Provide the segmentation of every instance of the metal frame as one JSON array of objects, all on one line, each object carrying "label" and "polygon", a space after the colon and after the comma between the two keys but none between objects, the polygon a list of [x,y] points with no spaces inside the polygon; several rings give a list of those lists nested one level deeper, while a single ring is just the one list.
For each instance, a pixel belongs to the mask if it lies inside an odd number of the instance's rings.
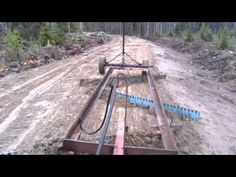
[{"label": "metal frame", "polygon": [[154,66],[144,65],[138,65],[124,64],[123,65],[119,64],[112,64],[108,63],[104,65],[107,66],[116,67],[129,68],[127,67],[134,68],[147,68],[152,67]]},{"label": "metal frame", "polygon": [[[150,88],[152,96],[153,96],[155,112],[156,112],[156,116],[160,129],[161,136],[164,147],[164,149],[145,148],[128,146],[121,146],[122,149],[119,149],[119,143],[115,143],[115,145],[111,145],[103,144],[100,154],[109,155],[113,154],[117,154],[124,155],[122,154],[131,155],[151,155],[156,154],[154,155],[169,154],[178,154],[178,150],[176,145],[174,139],[172,132],[170,128],[168,120],[163,107],[162,108],[162,103],[156,88],[154,80],[154,76],[149,69],[146,74]],[[79,124],[81,120],[85,119],[91,110],[95,103],[101,95],[112,74],[113,68],[110,68],[103,79],[100,82],[79,115],[74,122],[69,130],[68,134],[63,141],[63,148],[69,151],[73,151],[77,153],[82,153],[95,154],[97,148],[99,144],[79,140],[79,130],[80,132]],[[125,129],[124,125],[126,124],[122,120],[118,125],[119,127],[117,131],[117,135],[115,136],[120,136],[121,139],[116,139],[116,142],[123,142],[125,138],[125,133],[124,129]],[[77,139],[73,138],[77,136]]]},{"label": "metal frame", "polygon": [[[63,145],[68,151],[72,151],[76,153],[77,154],[86,154],[95,155],[96,150],[98,145],[97,143],[90,143],[90,142],[66,139],[64,140],[63,141]],[[125,146],[125,154],[128,155],[176,155],[177,153],[177,151],[163,149],[147,148],[143,148],[131,146]],[[101,155],[112,155],[115,148],[114,145],[112,145],[104,144],[101,151]]]},{"label": "metal frame", "polygon": [[104,143],[105,137],[107,133],[110,121],[112,114],[113,109],[116,95],[116,88],[117,88],[116,84],[113,84],[112,86],[111,95],[111,99],[109,103],[108,111],[105,121],[105,123],[101,138],[100,138],[98,147],[96,151],[96,155],[100,155],[100,153]]},{"label": "metal frame", "polygon": [[[104,139],[107,129],[104,129],[104,135],[99,144],[95,143],[91,143],[79,140],[80,136],[79,132],[80,130],[80,121],[83,121],[88,115],[102,93],[111,76],[113,69],[122,69],[128,67],[133,68],[150,68],[154,66],[152,66],[141,64],[136,61],[125,52],[125,28],[123,22],[123,36],[122,53],[118,55],[114,58],[108,62],[105,62],[104,66],[110,66],[108,71],[98,85],[82,110],[80,114],[76,119],[70,128],[63,142],[63,149],[70,151],[74,151],[77,153],[84,153],[95,154],[95,153],[99,145],[99,154],[110,155],[110,154],[121,155],[125,154],[130,155],[148,155],[173,154],[177,154],[178,152],[166,115],[164,110],[162,106],[162,103],[156,88],[153,76],[149,69],[143,73],[147,76],[148,82],[150,87],[154,102],[154,106],[158,123],[160,128],[160,131],[164,147],[164,149],[143,148],[137,147],[125,146],[125,120],[121,119],[118,124],[115,145],[111,145],[103,144]],[[122,59],[121,64],[114,64],[108,63],[122,54]],[[125,54],[138,65],[125,64]],[[116,93],[114,91],[113,95]],[[107,122],[107,127],[109,124]],[[76,139],[73,138],[76,137]]]},{"label": "metal frame", "polygon": [[[122,52],[109,61],[107,62],[105,62],[104,67],[108,66],[115,67],[117,69],[123,69],[128,67],[133,68],[149,68],[154,66],[145,65],[138,62],[128,54],[125,51],[125,25],[123,21],[122,27],[123,25],[122,41]],[[136,65],[125,64],[125,55],[129,57],[130,59],[136,63]],[[118,57],[120,56],[121,54],[121,63],[117,63],[113,64],[109,63]]]},{"label": "metal frame", "polygon": [[81,120],[84,120],[87,116],[92,108],[95,104],[95,103],[101,95],[106,85],[110,78],[113,71],[113,70],[114,69],[110,68],[104,77],[100,82],[96,88],[93,93],[90,97],[86,104],[82,110],[80,114],[76,119],[70,128],[66,136],[66,139],[68,139],[72,138],[73,134],[77,132],[74,132],[78,129],[79,132],[79,126],[78,126]]}]

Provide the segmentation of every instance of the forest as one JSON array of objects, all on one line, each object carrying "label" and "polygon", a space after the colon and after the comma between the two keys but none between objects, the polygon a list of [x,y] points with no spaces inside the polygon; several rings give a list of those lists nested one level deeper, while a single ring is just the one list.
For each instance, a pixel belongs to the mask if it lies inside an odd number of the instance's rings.
[{"label": "forest", "polygon": [[[51,27],[57,26],[59,28],[64,32],[87,31],[103,31],[107,33],[118,34],[122,32],[122,22],[0,22],[0,37],[7,33],[11,32],[15,30],[18,30],[23,38],[33,40],[37,38],[42,28],[46,26]],[[154,36],[158,33],[161,35],[169,32],[174,30],[175,31],[184,32],[189,31],[195,33],[199,31],[204,27],[210,27],[211,32],[215,34],[219,32],[223,29],[236,30],[236,22],[125,22],[126,30],[127,35],[135,35],[143,37]]]},{"label": "forest", "polygon": [[[28,60],[31,55],[38,55],[38,52],[48,43],[58,47],[66,45],[71,42],[71,39],[68,43],[68,34],[76,34],[71,43],[81,45],[82,47],[87,45],[87,41],[85,38],[85,32],[104,32],[108,34],[122,34],[122,22],[0,22],[0,69],[12,65],[12,61],[14,61],[13,65],[15,65],[15,61],[21,61]],[[155,41],[160,39],[171,38],[180,40],[186,43],[190,43],[200,41],[211,43],[218,48],[223,50],[225,49],[234,50],[236,47],[236,22],[125,22],[125,35],[135,36]]]}]

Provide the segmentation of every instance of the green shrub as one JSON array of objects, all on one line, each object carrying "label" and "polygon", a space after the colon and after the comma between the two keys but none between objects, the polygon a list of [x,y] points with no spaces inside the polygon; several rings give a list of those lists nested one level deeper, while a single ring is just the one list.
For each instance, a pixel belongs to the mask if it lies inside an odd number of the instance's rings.
[{"label": "green shrub", "polygon": [[31,44],[31,42],[27,40],[21,38],[20,45],[22,47],[29,48]]},{"label": "green shrub", "polygon": [[40,45],[35,41],[31,43],[31,50],[33,54],[37,54],[40,50]]},{"label": "green shrub", "polygon": [[12,54],[18,58],[16,59],[20,59],[19,53],[20,43],[20,33],[18,31],[14,30],[13,32],[6,33],[3,38],[3,41],[4,47],[8,53]]},{"label": "green shrub", "polygon": [[174,31],[174,33],[175,37],[179,37],[182,38],[182,33],[181,28],[177,26]]},{"label": "green shrub", "polygon": [[79,42],[81,45],[82,46],[86,45],[85,44],[85,37],[82,35],[80,35],[79,38]]},{"label": "green shrub", "polygon": [[161,36],[160,32],[156,32],[154,37],[157,39],[159,39]]},{"label": "green shrub", "polygon": [[186,36],[185,41],[186,42],[193,42],[194,40],[194,39],[191,32],[189,31]]},{"label": "green shrub", "polygon": [[167,36],[172,37],[174,37],[174,33],[171,29],[168,34],[167,35]]},{"label": "green shrub", "polygon": [[67,42],[71,43],[72,42],[74,44],[80,44],[82,47],[85,46],[86,42],[85,36],[81,34],[77,33],[75,34],[74,34],[70,37],[67,38]]},{"label": "green shrub", "polygon": [[43,46],[47,44],[48,40],[53,44],[55,45],[59,45],[63,43],[65,40],[65,34],[61,29],[56,26],[51,27],[47,26],[45,26],[41,28],[40,31],[39,35],[39,39],[38,39],[41,45],[43,45]]},{"label": "green shrub", "polygon": [[229,34],[227,30],[226,29],[222,30],[218,35],[219,41],[219,47],[223,50],[227,48],[228,48],[229,44]]},{"label": "green shrub", "polygon": [[[61,22],[57,22],[57,27],[60,28],[63,32],[67,33],[67,32],[71,32],[72,33],[77,32],[77,29],[74,23],[70,22]],[[69,23],[70,27],[70,31],[69,31],[68,24]]]},{"label": "green shrub", "polygon": [[200,38],[205,41],[209,42],[213,40],[213,37],[211,29],[207,26],[203,27],[202,27],[200,31]]}]

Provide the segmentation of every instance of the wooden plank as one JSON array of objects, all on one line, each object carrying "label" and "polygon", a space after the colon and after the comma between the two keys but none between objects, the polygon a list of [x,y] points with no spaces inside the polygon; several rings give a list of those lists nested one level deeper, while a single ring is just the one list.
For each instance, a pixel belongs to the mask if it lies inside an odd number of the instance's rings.
[{"label": "wooden plank", "polygon": [[112,154],[117,155],[124,155],[125,151],[125,146],[124,148],[125,144],[125,122],[124,117],[119,117],[118,125],[117,130],[115,142],[114,151],[114,153]]}]

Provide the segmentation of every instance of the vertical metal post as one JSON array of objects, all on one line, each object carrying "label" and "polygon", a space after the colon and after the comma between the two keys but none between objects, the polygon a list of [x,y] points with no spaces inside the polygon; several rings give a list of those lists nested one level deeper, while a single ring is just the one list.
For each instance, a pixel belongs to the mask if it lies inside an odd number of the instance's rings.
[{"label": "vertical metal post", "polygon": [[123,33],[123,40],[122,43],[123,41],[122,48],[122,65],[124,65],[125,53],[125,26],[124,22],[122,22],[123,30],[122,29]]}]

